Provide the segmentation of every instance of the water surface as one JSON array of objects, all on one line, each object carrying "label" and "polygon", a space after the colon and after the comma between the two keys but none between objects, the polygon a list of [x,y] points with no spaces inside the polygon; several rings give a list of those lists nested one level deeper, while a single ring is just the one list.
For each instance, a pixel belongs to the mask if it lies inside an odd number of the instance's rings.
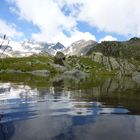
[{"label": "water surface", "polygon": [[72,79],[67,79],[59,77],[55,78],[44,78],[34,77],[30,75],[0,75],[0,140],[125,140],[140,140],[140,84],[128,77],[119,78],[113,77],[100,77],[92,76],[89,78],[84,80]]}]

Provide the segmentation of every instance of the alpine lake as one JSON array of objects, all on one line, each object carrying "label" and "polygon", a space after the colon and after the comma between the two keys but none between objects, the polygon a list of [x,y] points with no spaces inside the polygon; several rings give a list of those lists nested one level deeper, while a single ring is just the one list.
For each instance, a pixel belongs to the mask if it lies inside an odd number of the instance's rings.
[{"label": "alpine lake", "polygon": [[41,77],[35,76],[28,74],[0,74],[0,140],[140,140],[140,83],[134,79],[130,77],[107,76],[103,76],[91,75],[87,78],[83,79],[73,78],[69,78],[61,76],[62,75],[51,77]]}]

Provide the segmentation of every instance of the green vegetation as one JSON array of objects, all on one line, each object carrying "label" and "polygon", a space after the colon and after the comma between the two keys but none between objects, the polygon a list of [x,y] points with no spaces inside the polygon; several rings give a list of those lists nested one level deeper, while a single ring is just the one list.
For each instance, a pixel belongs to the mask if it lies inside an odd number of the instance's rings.
[{"label": "green vegetation", "polygon": [[90,50],[87,54],[92,54],[92,52],[100,52],[104,55],[106,56],[117,57],[124,59],[128,59],[132,58],[130,59],[140,60],[140,39],[138,38],[133,38],[128,41],[124,42],[112,41],[105,41],[99,44],[95,47],[91,47],[93,48],[91,49]]},{"label": "green vegetation", "polygon": [[91,57],[85,56],[82,57],[72,56],[69,57],[64,59],[59,58],[50,56],[29,56],[31,57],[17,58],[4,58],[0,60],[1,61],[0,66],[0,70],[6,71],[11,70],[22,72],[31,72],[37,70],[46,70],[50,71],[50,73],[54,75],[55,74],[59,71],[57,67],[55,67],[55,64],[61,64],[69,70],[76,69],[83,71],[87,73],[105,74],[115,74],[112,72],[107,71],[104,65],[98,63],[93,61]]},{"label": "green vegetation", "polygon": [[106,69],[104,65],[102,64],[100,64],[96,62],[94,62],[90,56],[85,56],[79,57],[75,56],[71,56],[67,58],[67,62],[70,66],[72,70],[73,67],[73,69],[75,68],[85,72],[97,74],[107,74],[111,75],[109,74],[114,74],[114,72],[110,72],[107,70]]},{"label": "green vegetation", "polygon": [[17,58],[6,58],[0,59],[0,72],[7,72],[15,73],[13,72],[22,73],[33,73],[33,71],[37,71],[38,69],[38,73],[43,73],[41,70],[47,70],[43,72],[46,75],[46,71],[52,75],[56,74],[57,73],[63,73],[67,71],[77,70],[82,71],[87,73],[107,75],[120,73],[123,75],[129,75],[131,76],[135,71],[139,72],[140,70],[140,39],[138,38],[133,38],[128,41],[124,42],[112,41],[105,41],[101,43],[97,44],[92,47],[88,47],[88,51],[89,50],[87,54],[83,56],[68,56],[70,57],[65,56],[62,52],[57,52],[56,56],[51,56],[48,54],[33,55],[29,57]]},{"label": "green vegetation", "polygon": [[70,90],[75,89],[90,89],[97,86],[102,85],[106,77],[104,76],[96,76],[91,74],[90,76],[85,79],[73,79],[63,78],[58,81],[56,80],[59,75],[57,75],[54,77],[45,77],[35,76],[31,74],[22,74],[6,73],[2,73],[4,74],[0,74],[0,81],[3,82],[9,82],[15,84],[27,85],[33,88],[46,88],[52,86],[60,88],[60,87],[64,87],[70,89]]},{"label": "green vegetation", "polygon": [[9,82],[17,84],[28,85],[33,88],[36,87],[34,88],[49,87],[50,83],[50,78],[52,77],[45,77],[35,76],[31,74],[18,74],[6,73],[6,74],[4,73],[2,74],[0,74],[0,81],[3,82]]},{"label": "green vegetation", "polygon": [[0,60],[1,61],[0,66],[0,70],[17,70],[23,72],[28,72],[36,70],[48,70],[52,73],[56,73],[57,72],[56,70],[51,64],[53,61],[53,57],[47,56],[29,56],[31,57],[17,58],[4,58]]}]

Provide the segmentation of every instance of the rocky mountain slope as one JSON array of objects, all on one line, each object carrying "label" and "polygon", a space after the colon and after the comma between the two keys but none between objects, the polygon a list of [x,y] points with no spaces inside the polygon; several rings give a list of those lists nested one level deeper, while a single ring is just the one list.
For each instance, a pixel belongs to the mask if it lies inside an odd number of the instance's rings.
[{"label": "rocky mountain slope", "polygon": [[68,73],[69,76],[72,72],[73,75],[81,74],[80,71],[87,73],[102,74],[109,74],[125,76],[123,75],[132,76],[139,81],[140,70],[140,38],[133,38],[125,42],[111,41],[105,41],[100,43],[90,40],[91,41],[80,40],[76,42],[72,43],[71,47],[65,48],[61,43],[53,44],[45,43],[41,42],[41,43],[30,41],[20,43],[14,42],[10,42],[7,46],[4,43],[0,48],[2,54],[6,47],[8,46],[7,52],[3,55],[7,55],[9,54],[13,56],[22,56],[21,53],[24,56],[33,55],[27,59],[23,58],[16,59],[18,58],[9,59],[9,58],[1,60],[3,63],[0,64],[0,68],[1,72],[13,72],[10,70],[14,70],[14,72],[22,72],[31,73],[32,71],[41,72],[37,70],[42,70],[43,74],[47,72],[43,70],[47,70],[51,73]]},{"label": "rocky mountain slope", "polygon": [[124,42],[112,41],[106,41],[96,45],[96,47],[93,46],[87,53],[86,55],[92,57],[92,60],[96,62],[106,66],[106,68],[110,71],[114,71],[118,72],[122,75],[132,75],[133,72],[139,72],[140,70],[140,39],[138,38],[133,38],[129,40]]},{"label": "rocky mountain slope", "polygon": [[130,40],[122,42],[116,41],[106,41],[102,42],[97,45],[95,46],[97,47],[91,46],[91,48],[87,53],[87,55],[92,54],[92,52],[101,52],[103,55],[108,56],[119,58],[125,59],[129,59],[130,58],[140,60],[140,38],[138,38],[134,37],[136,38],[131,38]]},{"label": "rocky mountain slope", "polygon": [[20,57],[29,56],[35,54],[43,53],[43,52],[51,55],[55,55],[57,51],[63,51],[65,48],[65,46],[64,46],[60,43],[59,42],[55,44],[43,42],[30,41],[26,41],[20,42],[11,41],[0,39],[0,51],[1,57],[6,57],[4,56],[11,57]]},{"label": "rocky mountain slope", "polygon": [[64,54],[69,55],[75,55],[79,56],[87,54],[87,53],[91,48],[92,47],[96,46],[97,44],[98,43],[92,40],[87,41],[83,40],[79,40],[77,41],[72,43],[69,47],[64,50]]},{"label": "rocky mountain slope", "polygon": [[0,48],[0,53],[1,51],[3,58],[4,56],[15,57],[20,57],[29,56],[34,54],[45,53],[52,55],[54,55],[59,51],[63,52],[66,55],[76,55],[78,56],[85,55],[94,47],[92,46],[96,46],[98,43],[92,40],[84,41],[86,40],[79,40],[75,42],[74,42],[68,47],[66,47],[59,42],[55,44],[51,43],[44,42],[28,41],[17,42],[10,40],[12,41],[5,40],[7,39],[3,40],[1,37],[0,40],[0,44],[2,44]]}]

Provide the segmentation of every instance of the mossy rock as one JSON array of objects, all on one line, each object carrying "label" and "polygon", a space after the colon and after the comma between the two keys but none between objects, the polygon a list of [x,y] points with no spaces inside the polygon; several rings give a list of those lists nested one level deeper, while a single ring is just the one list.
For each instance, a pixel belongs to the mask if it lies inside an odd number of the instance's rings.
[{"label": "mossy rock", "polygon": [[57,64],[64,66],[64,62],[66,58],[64,54],[61,52],[57,52],[54,58],[54,63]]}]

